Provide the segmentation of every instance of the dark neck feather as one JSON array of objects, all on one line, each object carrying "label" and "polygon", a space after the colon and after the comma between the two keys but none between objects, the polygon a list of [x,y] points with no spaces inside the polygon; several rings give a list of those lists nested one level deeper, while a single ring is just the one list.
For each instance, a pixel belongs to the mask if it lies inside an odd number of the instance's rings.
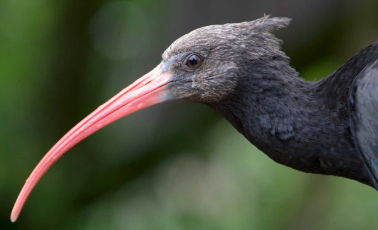
[{"label": "dark neck feather", "polygon": [[253,144],[278,163],[306,172],[341,176],[372,185],[359,154],[355,148],[350,129],[346,100],[349,87],[356,75],[366,66],[377,51],[377,44],[368,47],[352,58],[343,66],[330,76],[318,82],[306,82],[291,68],[286,60],[277,60],[261,63],[256,61],[248,64],[248,68],[244,67],[244,75],[241,79],[233,96],[211,107],[221,114],[241,133]]}]

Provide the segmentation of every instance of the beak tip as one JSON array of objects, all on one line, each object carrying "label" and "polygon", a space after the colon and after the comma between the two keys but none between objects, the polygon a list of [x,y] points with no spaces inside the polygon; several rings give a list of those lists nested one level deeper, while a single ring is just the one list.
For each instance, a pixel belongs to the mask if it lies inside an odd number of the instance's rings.
[{"label": "beak tip", "polygon": [[10,217],[11,222],[13,223],[17,221],[18,217],[18,215],[17,215],[12,212],[12,213]]},{"label": "beak tip", "polygon": [[21,209],[15,205],[12,210],[10,217],[11,222],[14,223],[16,222],[20,214]]}]

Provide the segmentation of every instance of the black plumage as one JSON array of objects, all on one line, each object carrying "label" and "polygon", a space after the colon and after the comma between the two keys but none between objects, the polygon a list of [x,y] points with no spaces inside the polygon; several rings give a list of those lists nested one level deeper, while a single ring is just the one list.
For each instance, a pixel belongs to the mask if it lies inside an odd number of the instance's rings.
[{"label": "black plumage", "polygon": [[[291,19],[284,18],[270,18],[266,16],[252,22],[211,26],[198,29],[175,41],[164,53],[162,64],[169,71],[174,72],[176,81],[184,82],[173,97],[208,105],[223,116],[242,134],[253,144],[275,161],[298,170],[306,172],[345,177],[373,186],[375,180],[371,172],[372,166],[366,166],[357,148],[366,156],[364,143],[354,136],[363,131],[366,136],[375,152],[368,160],[374,159],[378,152],[376,148],[378,133],[374,133],[370,130],[359,128],[361,121],[351,119],[352,114],[348,109],[350,97],[350,89],[360,84],[361,80],[353,80],[361,78],[378,79],[377,73],[369,65],[378,59],[378,41],[367,47],[351,58],[335,72],[320,81],[309,82],[299,77],[297,72],[289,65],[289,59],[280,47],[281,41],[270,33],[275,30],[287,26]],[[378,124],[377,118],[372,116],[378,112],[377,97],[371,100],[372,95],[377,95],[376,81],[371,80],[365,90],[357,90],[360,99],[355,100],[357,111],[361,116],[370,116],[369,121],[375,124],[375,132]],[[177,63],[181,63],[181,55],[185,56],[188,53],[197,53],[204,58],[202,66],[193,72],[184,72]],[[368,103],[369,112],[358,107],[366,107]],[[351,131],[351,124],[359,131]]]},{"label": "black plumage", "polygon": [[358,74],[350,88],[349,98],[349,110],[351,121],[352,133],[356,146],[367,166],[373,183],[376,189],[378,189],[378,60],[376,60],[367,66]]}]

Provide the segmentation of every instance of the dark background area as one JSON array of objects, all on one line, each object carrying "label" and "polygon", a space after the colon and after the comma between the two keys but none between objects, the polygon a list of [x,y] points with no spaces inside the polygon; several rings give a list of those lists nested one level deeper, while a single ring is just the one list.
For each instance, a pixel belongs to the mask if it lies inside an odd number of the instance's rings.
[{"label": "dark background area", "polygon": [[378,40],[378,0],[304,0],[270,0],[198,1],[156,0],[112,1],[108,0],[86,1],[52,1],[44,0],[24,1],[2,0],[0,6],[0,229],[128,229],[132,230],[157,229],[234,229],[372,229],[377,226],[378,194],[374,189],[354,181],[341,178],[305,174],[277,164],[256,149],[214,111],[201,105],[184,102],[174,102],[155,106],[131,115],[112,124],[77,145],[50,169],[33,191],[18,221],[12,225],[9,219],[12,206],[23,184],[37,163],[54,143],[75,124],[109,98],[157,65],[161,59],[161,54],[175,39],[192,30],[206,25],[250,21],[268,14],[293,18],[290,26],[277,32],[277,36],[284,40],[283,49],[291,58],[293,66],[308,80],[320,79],[331,73],[361,49]]}]

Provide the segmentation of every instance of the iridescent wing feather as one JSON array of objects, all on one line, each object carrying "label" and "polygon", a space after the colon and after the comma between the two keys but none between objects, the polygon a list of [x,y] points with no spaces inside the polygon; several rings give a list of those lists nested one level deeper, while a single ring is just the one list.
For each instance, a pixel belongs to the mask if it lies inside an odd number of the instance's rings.
[{"label": "iridescent wing feather", "polygon": [[375,60],[361,71],[355,79],[350,88],[349,97],[349,108],[352,132],[355,142],[357,148],[366,164],[375,187],[378,191],[378,60]]}]

